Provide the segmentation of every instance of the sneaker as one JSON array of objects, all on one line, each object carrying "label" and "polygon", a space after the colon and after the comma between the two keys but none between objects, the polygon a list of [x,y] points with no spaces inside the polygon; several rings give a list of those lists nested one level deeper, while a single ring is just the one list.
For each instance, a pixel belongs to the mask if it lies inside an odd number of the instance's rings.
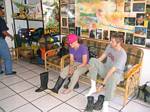
[{"label": "sneaker", "polygon": [[3,74],[4,72],[5,71],[1,71],[0,74]]},{"label": "sneaker", "polygon": [[5,74],[8,75],[15,75],[16,73],[16,71],[12,71],[12,73]]}]

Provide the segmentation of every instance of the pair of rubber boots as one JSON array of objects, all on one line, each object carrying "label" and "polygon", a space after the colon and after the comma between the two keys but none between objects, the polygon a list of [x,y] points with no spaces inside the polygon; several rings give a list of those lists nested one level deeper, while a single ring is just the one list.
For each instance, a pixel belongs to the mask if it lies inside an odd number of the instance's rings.
[{"label": "pair of rubber boots", "polygon": [[[60,89],[63,84],[65,80],[66,79],[64,79],[59,76],[57,81],[54,87],[55,88],[50,89],[51,91],[58,94],[59,89]],[[64,86],[65,89],[68,89],[68,86],[71,80],[71,78],[69,76],[68,81]],[[77,82],[74,88],[75,89],[79,88],[79,83]]]},{"label": "pair of rubber boots", "polygon": [[[40,74],[40,80],[41,84],[40,88],[36,89],[35,92],[39,92],[43,91],[49,87],[47,87],[48,83],[48,72],[44,72]],[[55,88],[49,89],[55,93],[59,93],[58,92],[65,80],[66,79],[64,79],[59,76],[57,81],[54,87]],[[68,81],[64,86],[64,88],[66,88],[67,89],[71,79],[70,78],[69,76]],[[75,88],[79,88],[79,86],[78,82],[77,82],[74,88],[77,89]]]},{"label": "pair of rubber boots", "polygon": [[99,94],[98,99],[94,104],[94,97],[92,96],[88,96],[87,98],[88,102],[86,107],[85,112],[93,112],[93,110],[97,110],[97,111],[102,109],[104,100],[104,95],[100,95]]}]

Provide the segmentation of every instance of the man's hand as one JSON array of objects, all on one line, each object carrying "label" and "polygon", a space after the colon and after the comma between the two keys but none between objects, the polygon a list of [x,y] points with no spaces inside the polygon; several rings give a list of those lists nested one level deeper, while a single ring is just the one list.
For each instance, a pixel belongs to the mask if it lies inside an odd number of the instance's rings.
[{"label": "man's hand", "polygon": [[74,67],[72,66],[70,67],[69,68],[68,75],[72,75],[74,72]]}]

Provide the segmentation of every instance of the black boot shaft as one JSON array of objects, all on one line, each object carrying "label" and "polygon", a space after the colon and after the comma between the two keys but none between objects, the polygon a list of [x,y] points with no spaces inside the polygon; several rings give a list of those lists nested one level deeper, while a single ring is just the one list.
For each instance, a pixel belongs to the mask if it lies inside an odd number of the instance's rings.
[{"label": "black boot shaft", "polygon": [[40,74],[40,80],[41,84],[40,88],[36,89],[35,92],[39,92],[43,91],[49,87],[47,87],[48,81],[48,72],[44,72]]},{"label": "black boot shaft", "polygon": [[59,76],[57,81],[54,87],[55,88],[49,89],[55,93],[58,93],[59,90],[63,84],[65,80],[66,79],[64,79]]},{"label": "black boot shaft", "polygon": [[[68,89],[69,83],[70,85],[71,77],[68,77],[67,83],[64,85],[65,90],[66,89]],[[79,88],[79,84],[78,81],[74,87],[74,89],[78,89]]]}]

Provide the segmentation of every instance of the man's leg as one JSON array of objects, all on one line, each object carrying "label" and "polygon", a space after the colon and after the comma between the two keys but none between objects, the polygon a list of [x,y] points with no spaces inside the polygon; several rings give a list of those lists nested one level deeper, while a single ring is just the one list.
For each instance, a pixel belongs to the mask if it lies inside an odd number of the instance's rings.
[{"label": "man's leg", "polygon": [[71,78],[71,80],[68,88],[72,90],[73,90],[74,86],[75,86],[79,79],[80,75],[84,74],[86,74],[84,73],[88,71],[88,67],[86,65],[85,67],[81,67],[76,69]]},{"label": "man's leg", "polygon": [[123,74],[114,73],[108,80],[106,83],[105,90],[105,100],[103,104],[103,111],[101,112],[108,112],[108,109],[109,103],[112,99],[114,96],[114,95],[116,88],[117,84],[120,82],[121,78],[121,75]]},{"label": "man's leg", "polygon": [[69,67],[70,66],[68,66],[64,68],[61,72],[60,76],[59,76],[57,81],[54,87],[51,89],[50,90],[55,93],[58,93],[59,90],[63,84],[63,81],[64,83],[66,76],[67,78]]},{"label": "man's leg", "polygon": [[5,70],[6,75],[7,74],[11,74],[12,72],[12,62],[10,52],[7,44],[5,40],[4,39],[0,39],[0,45],[1,43],[0,47],[1,51],[0,49],[0,54],[1,58],[4,60]]},{"label": "man's leg", "polygon": [[97,59],[95,58],[91,58],[89,62],[90,65],[89,70],[88,76],[91,78],[91,87],[88,93],[87,95],[86,93],[86,96],[90,96],[92,93],[96,92],[96,86],[97,74],[98,74],[102,77],[104,77],[105,73],[105,69],[104,64]]}]

